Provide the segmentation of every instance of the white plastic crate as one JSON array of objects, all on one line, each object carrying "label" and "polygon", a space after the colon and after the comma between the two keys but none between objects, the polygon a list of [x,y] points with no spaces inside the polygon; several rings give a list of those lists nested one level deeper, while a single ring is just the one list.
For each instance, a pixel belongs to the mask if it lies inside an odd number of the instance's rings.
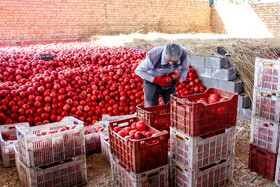
[{"label": "white plastic crate", "polygon": [[[97,153],[101,152],[101,144],[100,133],[97,133],[96,134],[94,125],[90,125],[92,126],[86,126],[84,127],[85,135],[85,140],[86,154],[89,155],[95,153]],[[88,133],[90,134],[86,134],[86,132]]]},{"label": "white plastic crate", "polygon": [[86,158],[84,154],[79,156],[75,157],[46,166],[29,168],[20,161],[18,154],[16,150],[16,164],[18,175],[23,187],[37,187],[60,186],[77,186],[88,183],[87,181]]},{"label": "white plastic crate", "polygon": [[[16,124],[2,125],[1,124],[0,129],[1,137],[0,139],[1,143],[1,153],[2,163],[4,167],[8,167],[16,165],[15,164],[15,156],[14,145],[17,141],[16,130],[15,126],[29,127],[29,123],[14,123]],[[2,136],[2,133],[7,133],[9,136],[11,140],[4,140]]]},{"label": "white plastic crate", "polygon": [[173,159],[172,158],[171,165],[171,185],[175,187],[200,187],[213,186],[218,187],[223,186],[227,186],[231,183],[233,176],[233,169],[234,161],[233,157],[232,157],[227,160],[223,160],[221,163],[217,164],[213,164],[206,167],[195,170],[188,170],[183,167],[183,165]]},{"label": "white plastic crate", "polygon": [[202,137],[191,137],[186,135],[171,127],[170,132],[171,139],[170,152],[171,157],[183,165],[185,169],[192,170],[197,169],[211,164],[216,163],[224,159],[228,159],[234,155],[235,139],[235,127],[227,128],[224,133],[217,135],[212,134],[212,137],[207,138],[203,139]]},{"label": "white plastic crate", "polygon": [[131,171],[127,171],[123,166],[119,164],[119,162],[112,157],[111,158],[111,169],[112,177],[116,183],[120,186],[135,187],[168,187],[168,165],[163,166],[152,170],[147,171],[142,173],[136,174]]},{"label": "white plastic crate", "polygon": [[280,60],[279,60],[256,58],[255,61],[254,87],[264,89],[275,91],[280,91]]},{"label": "white plastic crate", "polygon": [[256,117],[252,117],[251,128],[251,134],[250,143],[251,143],[257,146],[265,149],[275,153],[278,152],[279,140],[280,128],[280,124],[278,123],[272,122],[267,120],[263,120]]},{"label": "white plastic crate", "polygon": [[[83,122],[75,118],[71,117],[66,117],[59,122],[43,125],[31,127],[16,127],[17,132],[17,136],[19,147],[19,156],[21,161],[28,167],[37,167],[46,165],[77,156],[81,154],[85,154],[85,148],[84,127]],[[71,129],[60,132],[55,132],[62,128],[69,128]],[[40,134],[45,133],[50,131],[56,133],[43,135],[37,136]]]},{"label": "white plastic crate", "polygon": [[253,101],[253,105],[252,112],[253,116],[259,117],[260,118],[277,122],[280,122],[280,92],[274,92],[265,90],[265,91],[260,89],[254,88]]},{"label": "white plastic crate", "polygon": [[109,136],[108,129],[102,132],[101,133],[101,153],[104,158],[109,162],[110,162],[111,158],[111,153],[109,140]]},{"label": "white plastic crate", "polygon": [[280,156],[278,153],[276,165],[275,178],[275,182],[277,186],[280,186]]}]

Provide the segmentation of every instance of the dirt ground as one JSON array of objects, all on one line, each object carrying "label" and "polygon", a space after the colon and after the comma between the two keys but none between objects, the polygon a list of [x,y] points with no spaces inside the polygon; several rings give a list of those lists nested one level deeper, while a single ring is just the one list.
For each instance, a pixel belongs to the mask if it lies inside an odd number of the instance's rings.
[{"label": "dirt ground", "polygon": [[[95,36],[90,39],[100,45],[113,46],[122,46],[148,50],[155,46],[162,45],[169,41],[174,41],[182,45],[186,49],[189,54],[199,55],[220,56],[217,52],[217,46],[228,46],[228,50],[232,46],[237,46],[240,44],[251,46],[260,46],[264,43],[264,47],[279,45],[279,40],[271,39],[236,39],[238,38],[231,39],[224,35],[212,35],[208,34],[188,35],[172,35],[152,33],[144,35],[142,34],[136,33],[132,35],[104,36]],[[276,186],[273,181],[266,180],[255,172],[251,172],[248,168],[249,145],[250,137],[250,129],[251,123],[250,121],[238,119],[237,122],[237,126],[243,127],[243,129],[236,138],[235,155],[234,175],[232,184],[229,186],[255,186],[264,186],[269,187]],[[88,182],[86,186],[116,186],[111,177],[110,164],[99,154],[94,154],[87,157],[87,168]],[[16,169],[15,167],[5,168],[0,167],[0,186],[13,186],[20,187],[21,185],[17,175]]]}]

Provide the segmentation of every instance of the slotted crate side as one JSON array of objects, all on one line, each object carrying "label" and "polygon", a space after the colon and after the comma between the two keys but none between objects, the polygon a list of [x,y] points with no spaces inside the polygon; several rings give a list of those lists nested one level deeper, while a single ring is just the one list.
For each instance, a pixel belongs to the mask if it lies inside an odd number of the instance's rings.
[{"label": "slotted crate side", "polygon": [[88,183],[87,181],[86,158],[84,154],[65,161],[57,163],[57,165],[50,166],[46,167],[38,167],[30,168],[23,164],[19,159],[18,153],[16,155],[16,164],[18,175],[23,187],[47,186],[77,186]]},{"label": "slotted crate side", "polygon": [[278,186],[280,186],[280,156],[278,153],[276,165],[275,176],[275,184]]},{"label": "slotted crate side", "polygon": [[[237,106],[238,94],[236,93],[226,91],[219,89],[214,88],[206,89],[206,92],[198,94],[187,96],[182,97],[177,95],[178,94],[171,95],[171,127],[172,127],[189,136],[199,136],[209,134],[209,133],[225,129],[236,125],[237,110]],[[215,93],[221,98],[226,98],[229,100],[205,105],[201,103],[196,103],[195,101],[201,98],[208,98],[209,95]]]},{"label": "slotted crate side", "polygon": [[280,60],[266,59],[258,58],[258,56],[255,60],[255,66],[254,83],[254,87],[268,90],[280,92]]},{"label": "slotted crate side", "polygon": [[183,165],[173,159],[172,158],[171,165],[171,185],[175,187],[181,187],[185,186],[192,187],[198,187],[215,186],[219,187],[221,186],[225,186],[229,185],[232,181],[233,177],[233,171],[234,161],[233,157],[229,158],[229,159],[218,164],[209,165],[208,167],[200,168],[202,169],[193,170],[189,170],[185,169]]},{"label": "slotted crate side", "polygon": [[170,102],[169,102],[165,105],[145,108],[144,105],[140,105],[136,106],[136,112],[138,117],[139,117],[149,125],[161,131],[166,130],[169,132],[170,130]]},{"label": "slotted crate side", "polygon": [[97,133],[96,134],[94,125],[90,125],[92,126],[84,126],[85,136],[85,142],[86,154],[89,155],[94,154],[92,153],[97,153],[101,152],[101,144],[100,133]]},{"label": "slotted crate side", "polygon": [[248,168],[253,171],[256,172],[266,178],[270,180],[274,180],[275,174],[276,165],[277,153],[274,153],[265,149],[258,147],[252,144],[250,144],[249,161],[249,163]]},{"label": "slotted crate side", "polygon": [[254,88],[253,99],[253,103],[252,112],[253,116],[255,116],[261,118],[265,120],[268,120],[280,123],[280,107],[279,109],[280,103],[280,92],[275,92]]},{"label": "slotted crate side", "polygon": [[111,158],[110,142],[109,141],[109,132],[107,131],[104,132],[104,130],[101,134],[101,153],[104,158],[108,161],[110,162]]},{"label": "slotted crate side", "polygon": [[116,183],[120,186],[135,187],[146,187],[150,186],[167,187],[169,186],[168,181],[168,165],[165,165],[148,171],[137,174],[133,172],[128,170],[119,163],[118,160],[114,160],[112,156],[111,159],[111,169],[112,177]]},{"label": "slotted crate side", "polygon": [[[1,143],[1,155],[3,167],[7,167],[14,166],[15,164],[15,156],[14,145],[17,141],[16,130],[15,126],[20,126],[29,127],[29,123],[14,123],[16,124],[2,125],[0,127],[0,131],[1,135],[0,139]],[[8,133],[11,140],[4,140],[2,136],[3,131],[4,133]]]},{"label": "slotted crate side", "polygon": [[211,134],[204,138],[200,137],[193,137],[187,136],[173,128],[171,128],[171,149],[170,154],[172,158],[183,165],[185,169],[192,170],[198,169],[214,163],[217,163],[224,159],[228,159],[234,155],[235,141],[235,126],[225,130],[225,132],[219,135]]},{"label": "slotted crate side", "polygon": [[258,117],[254,117],[253,115],[252,119],[251,128],[251,132],[250,143],[267,150],[273,152],[278,152],[279,140],[280,128],[280,124],[271,121],[259,119]]},{"label": "slotted crate side", "polygon": [[[168,164],[168,132],[163,132],[156,137],[152,137],[143,139],[136,140],[136,139],[131,140],[127,140],[119,135],[115,132],[113,130],[114,127],[118,126],[122,128],[129,126],[133,123],[142,120],[138,117],[133,117],[135,118],[131,118],[114,122],[109,123],[109,134],[111,154],[120,160],[127,167],[132,171],[136,173],[140,173],[149,170]],[[147,124],[147,130],[153,133],[158,133],[159,131],[152,127]]]},{"label": "slotted crate side", "polygon": [[[79,120],[72,117],[66,117],[60,122],[37,126],[31,127],[16,127],[17,131],[17,136],[19,147],[19,151],[18,149],[20,160],[28,167],[37,167],[53,163],[82,154],[85,154],[85,146],[84,129],[83,122]],[[54,132],[62,128],[69,128],[69,130],[38,136],[39,133],[52,131]]]}]

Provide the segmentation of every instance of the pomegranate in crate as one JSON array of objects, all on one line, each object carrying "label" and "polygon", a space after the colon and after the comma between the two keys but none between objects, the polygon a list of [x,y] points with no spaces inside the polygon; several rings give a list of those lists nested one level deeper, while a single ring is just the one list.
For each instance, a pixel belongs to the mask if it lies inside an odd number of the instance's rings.
[{"label": "pomegranate in crate", "polygon": [[16,124],[2,125],[1,124],[0,129],[1,137],[0,139],[1,143],[1,151],[2,163],[4,167],[8,167],[16,165],[15,164],[15,156],[14,145],[17,141],[16,130],[15,126],[29,127],[29,123],[14,123]]},{"label": "pomegranate in crate", "polygon": [[265,149],[269,151],[271,151],[275,153],[278,151],[279,141],[280,128],[280,124],[271,122],[272,121],[264,120],[254,117],[252,118],[251,130],[251,134],[250,143],[251,143],[257,146]]},{"label": "pomegranate in crate", "polygon": [[47,124],[39,126],[27,127],[20,127],[16,126],[17,133],[17,137],[19,146],[18,148],[20,160],[28,167],[37,167],[42,166],[53,163],[82,154],[85,154],[85,148],[84,127],[83,122],[73,117],[65,117],[59,122]]},{"label": "pomegranate in crate", "polygon": [[140,105],[136,106],[136,112],[138,117],[139,117],[149,125],[160,131],[167,130],[169,133],[170,131],[170,102],[165,105],[158,106],[145,108],[144,105]]},{"label": "pomegranate in crate", "polygon": [[234,160],[233,157],[230,158],[226,160],[222,160],[221,162],[209,165],[205,167],[194,170],[189,170],[183,167],[185,166],[181,164],[180,163],[173,159],[171,159],[171,176],[170,176],[172,183],[171,185],[176,187],[179,186],[190,186],[190,187],[194,186],[198,187],[215,186],[226,186],[230,184],[232,180],[233,176],[233,170]]},{"label": "pomegranate in crate", "polygon": [[136,173],[140,173],[146,171],[168,164],[168,131],[163,131],[161,132],[152,127],[148,125],[138,117],[126,119],[109,123],[109,133],[110,145],[112,156],[114,156],[118,159],[128,168],[132,171]]},{"label": "pomegranate in crate", "polygon": [[280,90],[280,81],[279,77],[280,73],[280,60],[256,58],[255,63],[254,87],[266,90],[275,91],[279,92]]},{"label": "pomegranate in crate", "polygon": [[138,174],[131,171],[127,168],[120,162],[111,157],[111,169],[112,177],[116,183],[120,186],[136,187],[145,186],[153,186],[164,187],[168,187],[168,165],[166,165],[147,171]]},{"label": "pomegranate in crate", "polygon": [[270,180],[274,180],[275,174],[276,163],[277,157],[277,153],[272,152],[262,148],[256,146],[252,144],[250,144],[249,161],[249,163],[248,168],[253,171],[256,172],[266,178]]},{"label": "pomegranate in crate", "polygon": [[14,148],[16,149],[16,164],[18,175],[23,187],[38,186],[77,186],[88,183],[87,182],[86,159],[84,154],[61,161],[44,166],[38,167],[34,167],[30,168],[21,162],[19,158],[19,154],[17,151],[18,148]]},{"label": "pomegranate in crate", "polygon": [[183,165],[185,169],[190,170],[198,169],[214,163],[216,163],[224,159],[228,159],[234,155],[235,137],[235,127],[230,128],[223,131],[209,134],[204,136],[198,137],[191,137],[187,136],[173,128],[171,128],[171,146],[170,156],[175,160]]},{"label": "pomegranate in crate", "polygon": [[280,121],[280,107],[279,109],[280,103],[280,93],[264,90],[259,89],[255,88],[254,90],[253,101],[253,116],[256,116],[265,120],[270,120],[279,123]]},{"label": "pomegranate in crate", "polygon": [[186,96],[182,97],[177,95],[178,94],[171,95],[171,127],[172,127],[189,136],[200,136],[204,135],[231,127],[236,125],[237,109],[237,104],[238,94],[214,88],[206,89],[206,92],[194,95]]}]

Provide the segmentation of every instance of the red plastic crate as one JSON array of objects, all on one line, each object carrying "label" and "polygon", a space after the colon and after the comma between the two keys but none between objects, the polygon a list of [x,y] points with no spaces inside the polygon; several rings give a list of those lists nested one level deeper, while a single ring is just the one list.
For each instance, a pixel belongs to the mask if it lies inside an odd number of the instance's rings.
[{"label": "red plastic crate", "polygon": [[[142,120],[138,117],[126,119],[109,123],[109,133],[110,145],[112,156],[114,156],[118,159],[127,167],[132,171],[136,173],[140,173],[146,171],[168,164],[168,132],[162,132],[162,134],[156,137],[152,137],[138,140],[132,139],[134,140],[127,140],[120,136],[115,132],[113,130],[114,127],[118,126],[122,128],[129,126],[133,123]],[[147,130],[153,133],[160,132],[147,124]]]},{"label": "red plastic crate", "polygon": [[[173,127],[179,131],[189,136],[199,136],[204,135],[231,127],[236,125],[237,109],[238,94],[236,93],[226,91],[219,89],[214,88],[206,89],[206,92],[194,95],[186,96],[182,97],[177,95],[178,94],[171,95],[171,127]],[[201,103],[197,103],[194,101],[203,97],[207,99],[209,95],[215,93],[221,98],[228,98],[228,100],[211,104],[204,105]]]},{"label": "red plastic crate", "polygon": [[276,163],[277,157],[277,153],[274,153],[262,148],[256,146],[252,144],[250,144],[249,160],[249,164],[248,168],[253,171],[258,173],[264,177],[270,180],[274,180],[275,176]]},{"label": "red plastic crate", "polygon": [[170,102],[165,105],[158,106],[145,108],[144,105],[140,105],[136,106],[136,112],[138,117],[139,117],[149,125],[161,131],[166,130],[169,132],[170,132]]}]

